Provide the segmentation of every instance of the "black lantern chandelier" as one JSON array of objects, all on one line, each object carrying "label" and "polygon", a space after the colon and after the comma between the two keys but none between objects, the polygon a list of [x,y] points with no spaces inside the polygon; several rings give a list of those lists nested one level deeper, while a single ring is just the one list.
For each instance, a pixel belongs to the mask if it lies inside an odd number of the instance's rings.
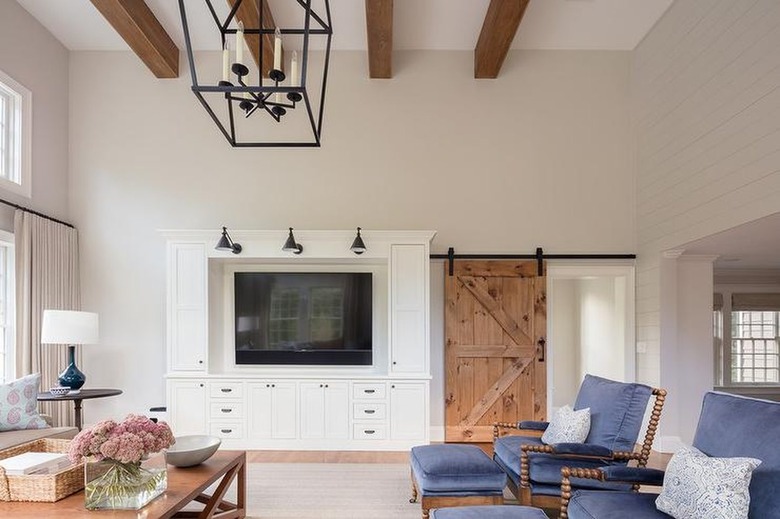
[{"label": "black lantern chandelier", "polygon": [[[222,20],[214,4],[221,0],[179,0],[179,4],[192,81],[192,90],[230,144],[235,147],[320,147],[332,33],[329,0],[318,0],[319,14],[312,6],[312,0],[284,0],[302,11],[302,28],[273,28],[267,19],[265,0],[223,0],[217,5],[230,11]],[[207,10],[219,30],[222,52],[222,73],[215,69],[207,82],[201,83],[198,77],[185,4],[194,3]],[[242,119],[251,120],[262,118],[284,124],[292,113],[300,112],[302,107],[306,110],[306,120],[295,127],[309,137],[304,139],[290,137],[280,140],[265,137],[269,132],[254,138],[241,137]],[[309,58],[313,51],[311,39],[324,39],[321,79],[312,75],[313,61]],[[282,35],[302,41],[300,52],[294,51],[288,67],[282,61]],[[240,19],[237,15],[242,3],[254,3],[250,12],[257,12],[257,20]],[[246,38],[258,45],[254,60],[251,52],[245,52]],[[265,63],[263,56],[273,47],[273,66]],[[258,70],[252,71],[250,67],[256,64]],[[249,79],[250,75],[257,76],[253,81]]]}]

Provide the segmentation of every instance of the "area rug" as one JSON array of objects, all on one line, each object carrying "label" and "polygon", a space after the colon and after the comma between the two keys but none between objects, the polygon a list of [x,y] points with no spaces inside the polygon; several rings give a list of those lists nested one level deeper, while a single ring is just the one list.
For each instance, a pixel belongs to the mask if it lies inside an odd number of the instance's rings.
[{"label": "area rug", "polygon": [[302,519],[306,518],[329,519],[420,519],[420,504],[409,504],[410,492],[409,467],[405,464],[277,463],[253,463],[248,465],[247,484],[248,517],[255,519]]},{"label": "area rug", "polygon": [[[419,503],[409,503],[411,492],[409,468],[408,464],[348,463],[249,463],[247,474],[247,484],[248,518],[256,519],[420,519],[421,509]],[[505,491],[506,504],[516,504],[510,493]]]}]

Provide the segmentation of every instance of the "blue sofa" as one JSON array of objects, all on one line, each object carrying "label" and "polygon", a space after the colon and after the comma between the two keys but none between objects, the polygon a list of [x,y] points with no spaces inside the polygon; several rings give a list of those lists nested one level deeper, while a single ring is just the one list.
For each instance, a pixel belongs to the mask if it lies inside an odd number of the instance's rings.
[{"label": "blue sofa", "polygon": [[[752,457],[762,460],[761,465],[754,471],[750,487],[751,498],[749,519],[780,519],[780,417],[780,403],[714,392],[710,392],[705,395],[693,446],[712,457]],[[659,486],[663,484],[663,471],[639,468],[609,468],[601,470],[579,471],[575,469],[564,469],[564,514],[560,517],[574,519],[615,519],[629,517],[633,519],[670,519],[669,515],[657,510],[655,506],[655,495],[633,492],[601,492],[585,490],[578,490],[573,493],[566,508],[568,476],[578,474],[604,483],[638,483]]]}]

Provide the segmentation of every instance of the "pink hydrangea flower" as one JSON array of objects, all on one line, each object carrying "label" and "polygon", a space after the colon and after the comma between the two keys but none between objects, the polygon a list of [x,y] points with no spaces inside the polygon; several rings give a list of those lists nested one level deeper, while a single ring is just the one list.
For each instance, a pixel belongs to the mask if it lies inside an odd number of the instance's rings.
[{"label": "pink hydrangea flower", "polygon": [[97,461],[111,459],[124,463],[138,463],[145,457],[169,447],[175,443],[171,428],[164,422],[154,423],[148,417],[131,414],[123,421],[119,423],[112,420],[107,420],[100,422],[90,429],[83,430],[70,442],[69,457],[74,463],[78,463],[87,458]]}]

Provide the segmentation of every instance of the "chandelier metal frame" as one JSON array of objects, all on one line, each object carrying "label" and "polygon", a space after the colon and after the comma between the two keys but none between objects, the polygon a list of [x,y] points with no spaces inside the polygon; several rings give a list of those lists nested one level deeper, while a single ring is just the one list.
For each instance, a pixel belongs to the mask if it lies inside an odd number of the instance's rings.
[{"label": "chandelier metal frame", "polygon": [[[230,70],[235,81],[220,81],[216,84],[201,84],[198,80],[185,3],[193,0],[179,0],[179,4],[192,83],[192,91],[230,144],[234,147],[320,147],[332,37],[332,28],[329,0],[323,0],[325,12],[322,16],[314,11],[311,0],[288,0],[299,5],[304,11],[304,28],[263,28],[264,8],[258,8],[257,28],[243,28],[244,36],[259,35],[259,54],[262,58],[266,39],[264,35],[274,35],[276,29],[283,34],[303,36],[303,43],[299,86],[279,85],[287,78],[283,71],[274,69],[268,71],[268,78],[263,72],[258,74],[258,84],[248,84],[243,80],[249,73],[249,68],[240,63],[232,63]],[[257,142],[241,141],[236,133],[236,117],[242,115],[247,118],[258,113],[267,115],[281,123],[288,110],[295,110],[301,101],[306,109],[313,140],[294,142]],[[323,72],[318,111],[314,113],[307,85],[307,78],[309,70],[310,39],[312,35],[326,38]],[[205,3],[220,33],[221,48],[225,48],[229,35],[237,35],[238,29],[230,27],[242,2],[259,0],[236,0],[225,20],[220,20],[211,0],[200,0]],[[222,93],[227,104],[228,123],[222,122],[203,94]],[[282,94],[284,101],[278,102],[277,94]]]}]

